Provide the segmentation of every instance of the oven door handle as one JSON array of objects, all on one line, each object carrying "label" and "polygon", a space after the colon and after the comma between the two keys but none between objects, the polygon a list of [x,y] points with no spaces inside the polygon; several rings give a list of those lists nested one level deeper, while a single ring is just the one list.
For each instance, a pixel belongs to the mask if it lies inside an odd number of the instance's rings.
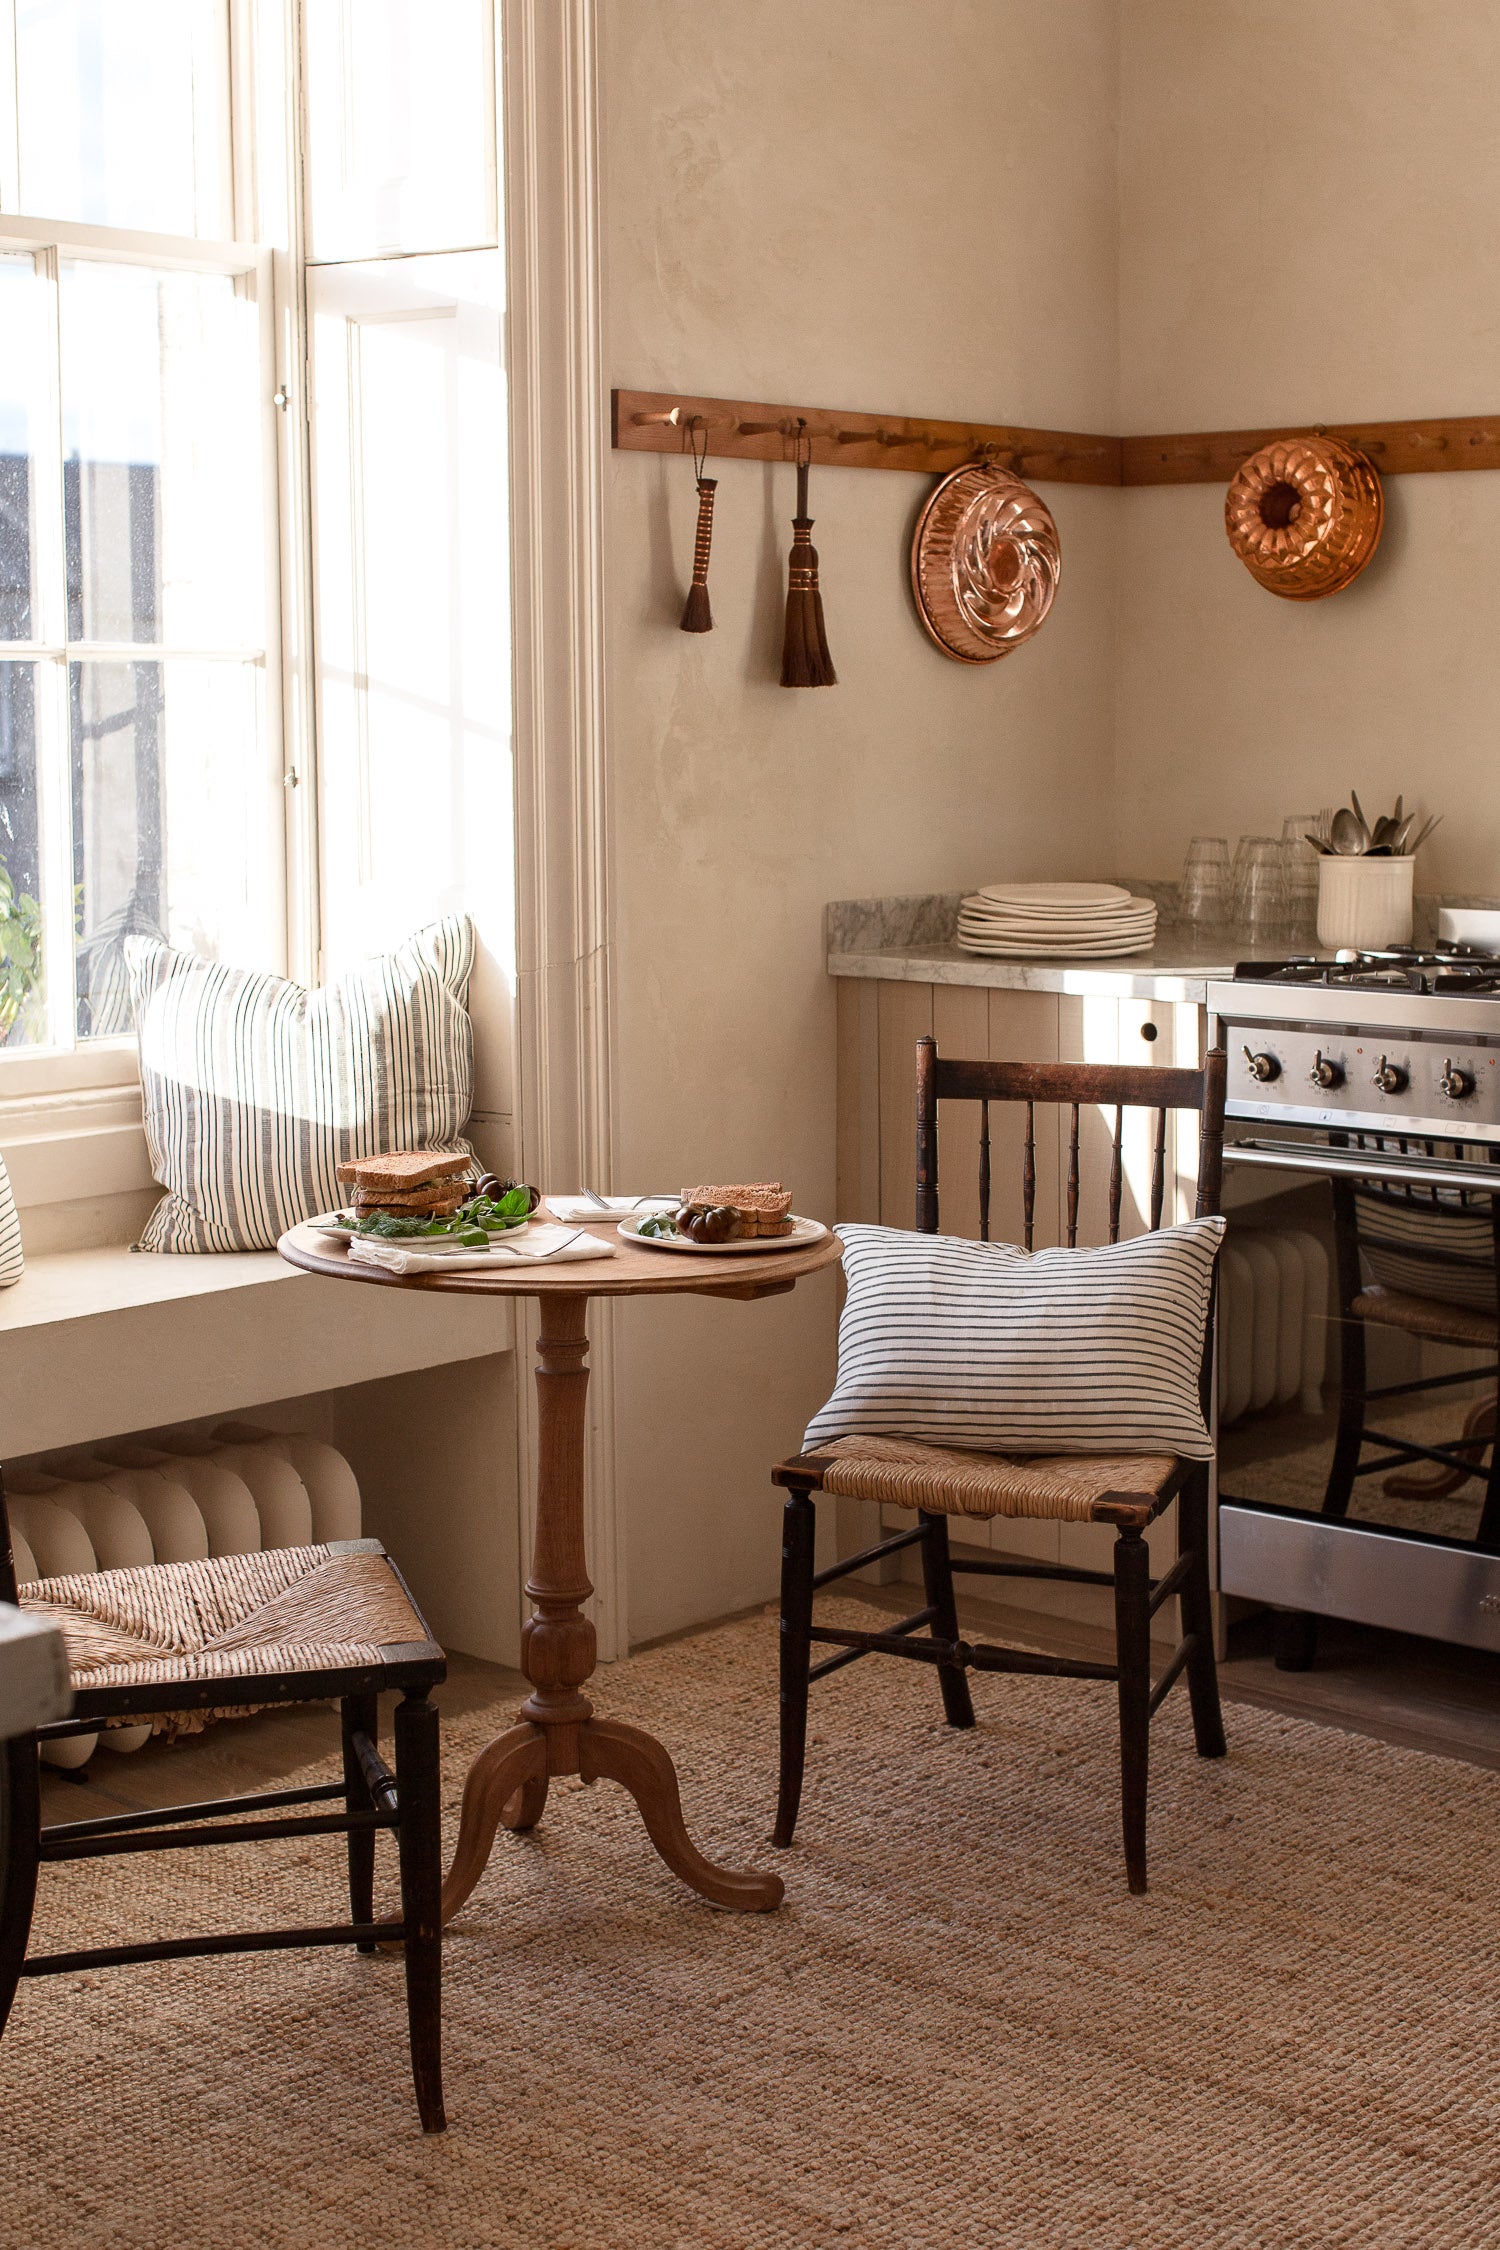
[{"label": "oven door handle", "polygon": [[1435,1159],[1407,1158],[1382,1152],[1365,1154],[1358,1151],[1251,1139],[1224,1142],[1223,1162],[1294,1172],[1309,1172],[1362,1179],[1381,1184],[1452,1188],[1500,1196],[1500,1164],[1445,1163]]}]

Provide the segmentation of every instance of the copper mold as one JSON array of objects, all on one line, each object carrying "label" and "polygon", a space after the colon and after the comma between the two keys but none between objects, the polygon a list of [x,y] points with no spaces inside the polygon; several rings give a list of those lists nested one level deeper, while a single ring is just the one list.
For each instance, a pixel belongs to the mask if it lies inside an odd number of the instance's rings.
[{"label": "copper mold", "polygon": [[1377,548],[1383,523],[1384,503],[1381,481],[1370,461],[1347,442],[1329,435],[1275,440],[1245,460],[1227,489],[1225,505],[1226,531],[1236,553],[1261,586],[1289,600],[1312,601],[1344,589],[1366,566]]},{"label": "copper mold", "polygon": [[1031,638],[1044,622],[1055,596],[1060,572],[1060,544],[1055,523],[1045,504],[1023,481],[1005,469],[989,464],[968,464],[945,477],[926,502],[916,528],[911,559],[913,589],[922,624],[938,647],[957,661],[974,664],[994,663]]}]

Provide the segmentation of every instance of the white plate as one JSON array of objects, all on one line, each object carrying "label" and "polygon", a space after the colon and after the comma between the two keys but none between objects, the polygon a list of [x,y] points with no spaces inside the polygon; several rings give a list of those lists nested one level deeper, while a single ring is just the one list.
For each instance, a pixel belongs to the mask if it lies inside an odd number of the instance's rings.
[{"label": "white plate", "polygon": [[[438,1253],[450,1248],[454,1253],[475,1254],[474,1247],[457,1243],[450,1237],[435,1236],[431,1237],[418,1236],[380,1239],[393,1239],[398,1246],[422,1250],[425,1254]],[[338,1213],[320,1215],[304,1223],[308,1229],[347,1242],[358,1230]],[[532,1221],[527,1219],[502,1231],[491,1232],[490,1241],[508,1241],[527,1231]]]},{"label": "white plate", "polygon": [[712,1243],[699,1243],[681,1235],[665,1237],[642,1236],[639,1232],[640,1219],[630,1216],[621,1220],[618,1229],[619,1234],[638,1241],[645,1247],[697,1255],[749,1254],[774,1251],[783,1248],[804,1247],[826,1235],[828,1230],[822,1223],[792,1214],[793,1227],[790,1233],[773,1237]]},{"label": "white plate", "polygon": [[999,884],[981,887],[977,895],[996,902],[1073,909],[1121,904],[1132,896],[1122,886],[1099,883],[1066,882],[1062,883],[1023,883]]},{"label": "white plate", "polygon": [[1155,901],[1143,898],[1130,898],[1106,907],[1072,910],[1055,909],[1026,905],[1003,905],[970,896],[960,901],[960,914],[998,921],[1032,924],[1046,923],[1058,926],[1091,926],[1100,923],[1133,918],[1157,912]]},{"label": "white plate", "polygon": [[1045,936],[1065,941],[1130,934],[1154,927],[1157,919],[1154,915],[1115,917],[1095,923],[1043,923],[1005,917],[1001,918],[959,915],[957,927],[980,934],[1000,937],[1028,935]]},{"label": "white plate", "polygon": [[959,948],[976,954],[1023,959],[1052,959],[1085,961],[1137,954],[1150,951],[1154,943],[1154,932],[1126,939],[1065,945],[1048,941],[986,941],[959,936]]}]

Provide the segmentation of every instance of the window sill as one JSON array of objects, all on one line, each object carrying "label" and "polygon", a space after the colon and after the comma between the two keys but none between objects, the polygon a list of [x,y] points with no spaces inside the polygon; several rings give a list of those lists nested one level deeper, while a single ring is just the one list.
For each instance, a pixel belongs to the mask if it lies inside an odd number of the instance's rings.
[{"label": "window sill", "polygon": [[274,1252],[197,1256],[139,1255],[120,1245],[30,1254],[21,1281],[0,1293],[0,1384],[8,1401],[6,1456],[16,1457],[511,1351],[514,1324],[509,1301],[434,1297],[429,1293],[358,1288],[293,1269]]}]

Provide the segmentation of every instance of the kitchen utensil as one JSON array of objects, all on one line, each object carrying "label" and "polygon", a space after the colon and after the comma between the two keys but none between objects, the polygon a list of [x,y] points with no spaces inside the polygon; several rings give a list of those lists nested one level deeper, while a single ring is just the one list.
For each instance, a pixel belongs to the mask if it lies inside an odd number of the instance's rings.
[{"label": "kitchen utensil", "polygon": [[1320,435],[1275,440],[1247,458],[1230,484],[1225,499],[1225,526],[1231,545],[1259,585],[1284,598],[1308,602],[1342,590],[1366,567],[1377,547],[1383,523],[1383,489],[1369,459],[1341,439]]},{"label": "kitchen utensil", "polygon": [[1334,814],[1330,838],[1334,853],[1343,856],[1357,856],[1367,849],[1369,838],[1361,818],[1347,807],[1340,807]]},{"label": "kitchen utensil", "polygon": [[1414,857],[1416,852],[1440,822],[1443,816],[1439,814],[1428,819],[1406,850],[1409,856]]},{"label": "kitchen utensil", "polygon": [[[716,480],[706,478],[703,473],[706,464],[707,426],[702,416],[693,416],[689,429],[699,506],[692,578],[681,623],[681,630],[695,633],[711,631],[713,622],[707,586]],[[699,449],[700,433],[702,440],[701,454]]]},{"label": "kitchen utensil", "polygon": [[818,557],[809,537],[814,523],[808,513],[810,442],[805,435],[805,423],[799,419],[796,444],[797,466],[797,515],[793,520],[794,540],[789,561],[781,681],[783,687],[816,687],[838,683],[828,650],[818,575]]},{"label": "kitchen utensil", "polygon": [[912,587],[923,625],[939,649],[957,661],[974,664],[994,663],[1030,639],[1045,621],[1056,592],[1060,571],[1060,545],[1054,518],[1037,494],[1010,472],[989,461],[962,466],[936,486],[919,516],[911,556]]}]

